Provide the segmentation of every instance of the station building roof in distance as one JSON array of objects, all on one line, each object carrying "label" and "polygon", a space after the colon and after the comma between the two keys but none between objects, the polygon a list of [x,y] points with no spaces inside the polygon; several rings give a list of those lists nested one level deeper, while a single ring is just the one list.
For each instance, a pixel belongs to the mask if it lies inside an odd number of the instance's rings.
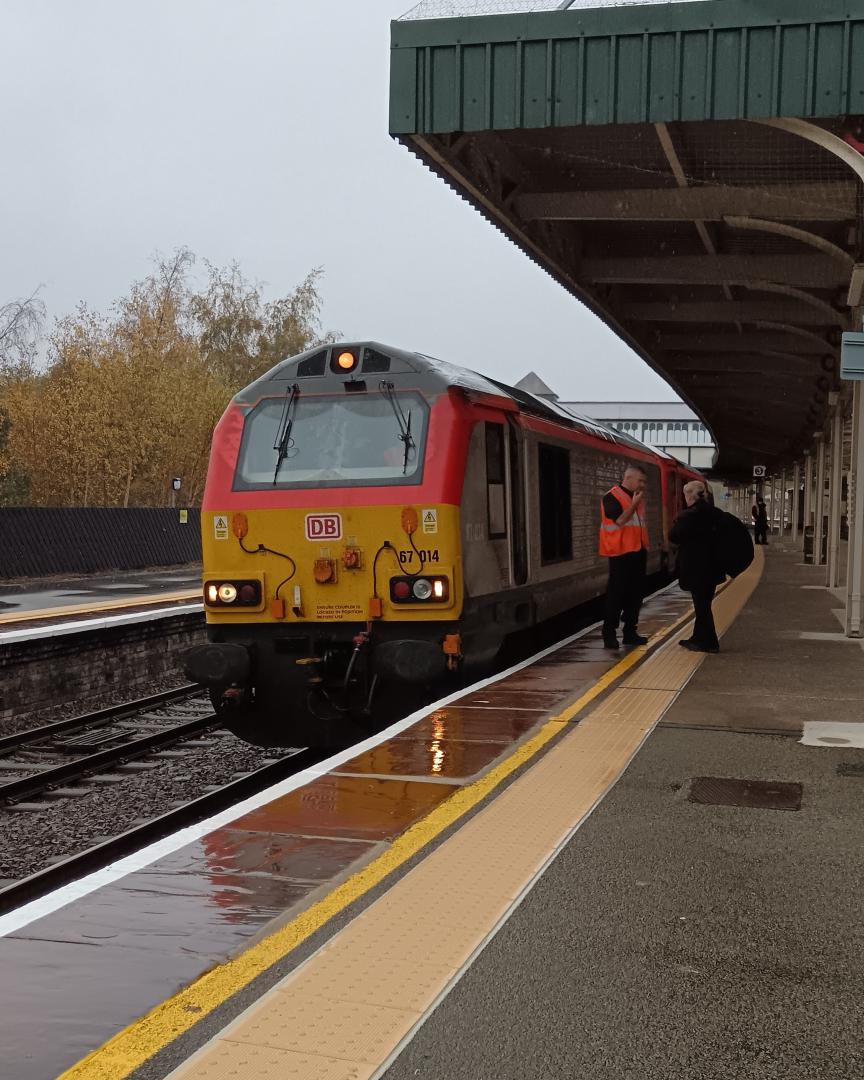
[{"label": "station building roof in distance", "polygon": [[756,461],[777,469],[800,455],[826,420],[830,392],[838,388],[840,334],[858,323],[864,287],[864,234],[860,211],[864,161],[864,4],[833,0],[680,0],[670,3],[553,3],[549,0],[423,0],[392,25],[390,132],[628,342],[706,422],[719,445],[718,473],[743,478]]}]

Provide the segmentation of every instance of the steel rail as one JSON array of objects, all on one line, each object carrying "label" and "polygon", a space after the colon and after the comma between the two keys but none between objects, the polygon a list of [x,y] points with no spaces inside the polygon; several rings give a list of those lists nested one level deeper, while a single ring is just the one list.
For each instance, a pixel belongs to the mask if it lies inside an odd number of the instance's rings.
[{"label": "steel rail", "polygon": [[11,734],[0,738],[0,755],[24,745],[44,739],[49,739],[59,734],[72,732],[79,728],[96,727],[106,724],[112,720],[175,700],[184,698],[203,689],[197,684],[187,684],[171,690],[165,691],[136,700],[105,708],[64,720],[54,722]]},{"label": "steel rail", "polygon": [[145,755],[155,749],[165,747],[220,723],[214,712],[204,717],[172,726],[161,731],[138,738],[61,765],[48,768],[16,780],[0,784],[0,802],[14,802],[72,780],[97,772],[105,766],[125,762]]}]

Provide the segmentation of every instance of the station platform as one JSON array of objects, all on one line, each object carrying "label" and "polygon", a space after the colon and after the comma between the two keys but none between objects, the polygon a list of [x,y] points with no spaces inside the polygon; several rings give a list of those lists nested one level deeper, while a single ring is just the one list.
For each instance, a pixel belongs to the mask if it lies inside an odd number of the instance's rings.
[{"label": "station platform", "polygon": [[[777,544],[714,603],[724,651],[708,658],[676,647],[688,632],[689,598],[671,589],[649,601],[643,622],[650,645],[615,656],[590,632],[406,721],[250,803],[0,919],[0,961],[7,976],[0,991],[0,1030],[6,1065],[17,1078],[261,1078],[556,1077],[841,1077],[860,1072],[861,931],[856,915],[863,827],[856,812],[864,762],[854,704],[861,694],[860,645],[840,637],[833,594],[817,586],[825,570],[799,566],[800,553]],[[728,780],[767,781],[736,788]]]},{"label": "station platform", "polygon": [[93,575],[77,578],[0,582],[0,640],[15,640],[35,629],[45,630],[57,625],[76,624],[93,617],[104,618],[123,613],[147,613],[159,609],[196,604],[202,609],[200,566],[186,566],[145,571]]}]

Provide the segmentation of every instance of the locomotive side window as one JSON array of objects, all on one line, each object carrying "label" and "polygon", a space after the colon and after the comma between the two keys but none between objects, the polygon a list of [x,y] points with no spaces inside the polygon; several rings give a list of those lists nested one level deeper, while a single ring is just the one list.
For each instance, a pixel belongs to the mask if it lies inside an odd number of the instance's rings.
[{"label": "locomotive side window", "polygon": [[541,562],[545,564],[572,559],[572,532],[570,454],[568,449],[541,443],[538,446]]},{"label": "locomotive side window", "polygon": [[504,430],[501,424],[487,422],[485,426],[486,446],[486,467],[488,530],[490,539],[499,539],[507,536],[505,485],[505,456]]},{"label": "locomotive side window", "polygon": [[286,424],[285,398],[265,398],[246,416],[233,490],[259,490],[276,488],[419,484],[422,478],[428,411],[426,402],[417,392],[395,394],[400,413],[397,417],[392,401],[381,395],[326,395],[304,396],[301,391],[289,412],[290,428]]}]

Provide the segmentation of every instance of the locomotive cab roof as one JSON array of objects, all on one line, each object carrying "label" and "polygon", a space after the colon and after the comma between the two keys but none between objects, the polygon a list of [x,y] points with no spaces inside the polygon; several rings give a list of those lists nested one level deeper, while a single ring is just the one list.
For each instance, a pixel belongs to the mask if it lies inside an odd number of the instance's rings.
[{"label": "locomotive cab roof", "polygon": [[429,356],[373,341],[347,341],[317,346],[282,361],[236,395],[234,401],[241,406],[251,405],[262,397],[284,393],[286,383],[296,381],[301,394],[305,388],[319,393],[326,388],[344,387],[348,390],[378,390],[380,381],[389,381],[390,376],[412,376],[412,387],[435,394],[457,387],[467,394],[509,399],[520,412],[547,419],[612,443],[666,457],[631,436],[575,412],[560,404],[470,370]]}]

